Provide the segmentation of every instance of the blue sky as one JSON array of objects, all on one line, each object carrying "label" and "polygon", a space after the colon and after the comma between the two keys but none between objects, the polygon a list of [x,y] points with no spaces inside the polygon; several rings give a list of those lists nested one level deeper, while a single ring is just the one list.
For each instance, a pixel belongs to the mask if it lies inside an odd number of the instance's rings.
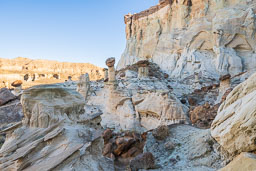
[{"label": "blue sky", "polygon": [[107,57],[114,56],[119,59],[125,47],[125,34],[124,15],[130,13],[137,13],[150,7],[157,4],[159,0],[70,0],[0,0],[0,57],[5,58],[14,58],[20,56],[35,59],[46,59],[71,62],[89,62],[104,67],[104,62]]}]

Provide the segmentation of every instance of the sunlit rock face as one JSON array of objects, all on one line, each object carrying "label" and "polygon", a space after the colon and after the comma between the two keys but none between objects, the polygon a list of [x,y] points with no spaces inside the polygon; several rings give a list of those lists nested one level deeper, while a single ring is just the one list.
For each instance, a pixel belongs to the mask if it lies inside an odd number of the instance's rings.
[{"label": "sunlit rock face", "polygon": [[63,62],[44,60],[35,60],[24,58],[19,57],[14,59],[6,59],[0,58],[0,87],[6,87],[10,88],[13,81],[18,80],[23,80],[23,87],[26,88],[36,85],[42,84],[57,83],[63,82],[68,79],[69,76],[71,76],[73,80],[78,80],[81,74],[88,73],[91,80],[97,80],[103,78],[104,74],[101,68],[91,64],[87,63],[75,63]]},{"label": "sunlit rock face", "polygon": [[244,71],[248,71],[248,75],[252,74],[256,66],[256,37],[255,33],[256,25],[256,13],[255,0],[246,1],[244,0],[215,0],[211,1],[201,0],[162,0],[159,4],[145,11],[133,15],[129,14],[125,16],[127,45],[125,50],[118,64],[117,69],[119,70],[129,65],[133,64],[142,59],[148,59],[159,65],[162,70],[169,74],[171,78],[182,80],[192,75],[196,72],[202,75],[201,79],[208,79],[217,80],[222,74],[230,74],[233,76]]},{"label": "sunlit rock face", "polygon": [[217,142],[221,145],[230,153],[234,155],[238,154],[242,152],[250,152],[256,150],[256,143],[255,145],[256,136],[255,132],[256,126],[256,119],[255,121],[256,113],[256,74],[254,74],[247,80],[236,87],[234,89],[227,97],[220,107],[218,113],[211,126],[211,135],[215,138]]},{"label": "sunlit rock face", "polygon": [[24,119],[10,127],[2,131],[7,134],[6,140],[0,151],[0,170],[85,170],[114,170],[113,161],[102,156],[103,139],[101,138],[102,130],[100,124],[100,113],[95,113],[91,111],[85,111],[85,104],[84,97],[74,90],[70,88],[64,88],[60,85],[41,85],[25,90],[21,98],[24,115]]}]

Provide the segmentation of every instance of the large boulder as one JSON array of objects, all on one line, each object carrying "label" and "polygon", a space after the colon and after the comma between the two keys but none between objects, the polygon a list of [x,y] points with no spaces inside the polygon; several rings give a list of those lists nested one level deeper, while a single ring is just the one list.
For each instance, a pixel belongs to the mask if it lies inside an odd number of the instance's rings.
[{"label": "large boulder", "polygon": [[203,104],[205,105],[198,106],[194,108],[194,109],[190,111],[190,117],[192,124],[193,124],[200,128],[210,128],[210,126],[212,122],[217,114],[217,109],[218,111],[219,104],[212,106],[208,103]]},{"label": "large boulder", "polygon": [[10,91],[6,88],[1,88],[0,91],[0,106],[1,106],[12,100],[16,99],[17,97],[10,92],[12,91]]},{"label": "large boulder", "polygon": [[0,126],[9,124],[10,123],[21,121],[21,120],[23,116],[22,107],[19,101],[20,100],[16,100],[12,102],[7,104],[8,105],[4,105],[0,107]]},{"label": "large boulder", "polygon": [[119,130],[135,130],[141,132],[148,130],[154,129],[161,125],[167,125],[179,123],[189,123],[189,119],[187,115],[188,109],[185,105],[181,103],[179,99],[174,94],[170,92],[167,86],[167,83],[163,81],[156,78],[149,78],[146,80],[140,80],[136,78],[130,79],[117,80],[119,83],[115,89],[105,86],[104,89],[98,89],[96,92],[96,96],[92,96],[88,97],[88,104],[92,104],[96,105],[103,110],[102,121],[101,123],[103,127],[116,129]]},{"label": "large boulder", "polygon": [[219,170],[221,171],[252,171],[256,170],[256,155],[252,153],[248,153],[244,152],[238,156],[231,162],[226,166],[223,168]]},{"label": "large boulder", "polygon": [[140,169],[153,169],[155,166],[155,161],[154,157],[151,152],[147,152],[142,154],[141,154],[136,157],[131,161],[130,165],[131,171],[136,171]]},{"label": "large boulder", "polygon": [[23,122],[26,125],[33,127],[47,128],[64,119],[69,121],[74,122],[78,119],[79,114],[84,114],[84,109],[85,103],[82,96],[77,92],[70,89],[66,89],[55,85],[42,85],[40,86],[36,86],[24,91],[24,92],[21,98],[21,101],[23,108],[25,118]]},{"label": "large boulder", "polygon": [[150,129],[154,129],[161,125],[168,125],[178,123],[188,123],[188,118],[187,113],[188,109],[172,94],[164,92],[151,92],[143,94],[138,93],[132,97],[133,102],[135,105],[135,109],[138,114],[139,114],[141,121],[141,125],[147,129],[150,130]]},{"label": "large boulder", "polygon": [[211,126],[211,134],[216,140],[221,145],[231,154],[237,154],[241,152],[247,152],[256,150],[256,142],[255,144],[256,136],[255,130],[256,128],[256,72],[244,82],[239,85],[229,94],[224,102],[219,108],[218,113]]},{"label": "large boulder", "polygon": [[113,67],[115,64],[115,58],[113,57],[109,58],[108,58],[105,63],[107,63],[105,64],[109,67]]}]

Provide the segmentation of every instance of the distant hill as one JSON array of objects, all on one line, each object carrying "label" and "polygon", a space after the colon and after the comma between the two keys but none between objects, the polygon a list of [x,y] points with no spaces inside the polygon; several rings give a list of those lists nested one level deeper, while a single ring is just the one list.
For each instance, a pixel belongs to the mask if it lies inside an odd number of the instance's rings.
[{"label": "distant hill", "polygon": [[68,76],[72,76],[72,80],[78,80],[80,75],[85,73],[89,74],[91,80],[97,80],[103,78],[103,73],[102,68],[96,66],[92,64],[86,63],[79,63],[61,62],[49,60],[35,60],[27,58],[20,57],[13,59],[8,59],[0,58],[0,87],[3,87],[3,82],[9,85],[16,80],[23,80],[23,87],[29,87],[35,85],[41,84],[54,83],[63,82],[68,79]]}]

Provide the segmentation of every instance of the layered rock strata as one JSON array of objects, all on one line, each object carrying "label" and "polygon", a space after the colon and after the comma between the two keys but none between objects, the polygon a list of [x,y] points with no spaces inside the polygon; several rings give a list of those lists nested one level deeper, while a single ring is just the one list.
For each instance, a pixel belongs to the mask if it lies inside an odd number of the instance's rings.
[{"label": "layered rock strata", "polygon": [[161,0],[158,5],[139,13],[133,15],[129,14],[125,16],[126,32],[127,43],[126,48],[118,64],[117,69],[119,70],[135,63],[140,60],[146,59],[158,64],[163,71],[169,74],[170,77],[179,80],[183,80],[197,73],[201,75],[201,80],[205,82],[210,79],[211,81],[218,80],[221,75],[226,74],[233,76],[244,71],[248,71],[248,74],[236,78],[242,80],[255,71],[256,63],[256,56],[255,52],[256,42],[256,37],[255,33],[256,25],[256,11],[255,0],[246,1],[242,0],[220,0],[216,1],[196,0]]},{"label": "layered rock strata", "polygon": [[30,87],[34,85],[43,84],[58,83],[63,82],[68,79],[68,76],[72,76],[73,80],[78,80],[81,74],[88,73],[91,80],[97,80],[103,78],[104,74],[103,73],[102,68],[96,66],[88,63],[75,63],[61,62],[45,60],[35,60],[24,58],[19,57],[14,59],[6,59],[0,58],[0,86],[4,87],[11,88],[11,83],[16,80],[22,80],[24,88]]}]

